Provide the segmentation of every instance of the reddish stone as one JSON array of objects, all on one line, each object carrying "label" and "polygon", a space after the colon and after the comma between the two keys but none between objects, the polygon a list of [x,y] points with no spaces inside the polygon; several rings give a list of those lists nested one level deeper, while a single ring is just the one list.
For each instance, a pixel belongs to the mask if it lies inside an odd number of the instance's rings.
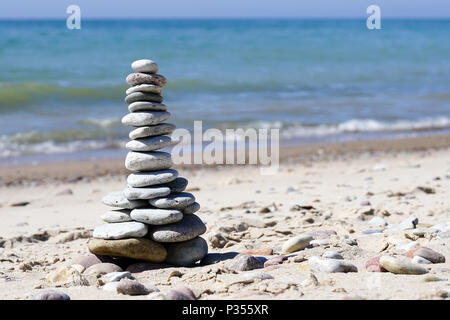
[{"label": "reddish stone", "polygon": [[241,252],[241,254],[246,255],[272,255],[273,253],[273,249],[271,248],[261,248],[257,249],[249,250]]},{"label": "reddish stone", "polygon": [[387,270],[382,267],[380,263],[380,260],[381,256],[377,256],[379,257],[372,258],[367,261],[365,265],[367,271],[370,272],[387,272]]},{"label": "reddish stone", "polygon": [[415,254],[415,252],[419,249],[423,247],[417,246],[413,248],[408,251],[405,255],[410,258],[413,258]]},{"label": "reddish stone", "polygon": [[284,263],[282,262],[288,258],[285,256],[277,256],[277,257],[267,260],[264,264],[264,268],[266,268],[270,266],[278,265]]}]

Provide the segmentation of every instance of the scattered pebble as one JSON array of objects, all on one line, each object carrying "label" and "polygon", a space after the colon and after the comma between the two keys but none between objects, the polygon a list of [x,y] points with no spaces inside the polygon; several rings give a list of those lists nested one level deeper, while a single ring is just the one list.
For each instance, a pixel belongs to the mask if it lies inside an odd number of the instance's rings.
[{"label": "scattered pebble", "polygon": [[287,258],[286,256],[277,256],[277,257],[270,259],[264,262],[264,268],[266,268],[270,266],[282,264]]},{"label": "scattered pebble", "polygon": [[147,287],[135,280],[131,280],[126,278],[122,278],[124,279],[121,279],[117,287],[117,292],[125,295],[129,295],[133,296],[138,295],[146,295],[150,293],[152,291],[147,288]]},{"label": "scattered pebble", "polygon": [[262,261],[255,257],[251,255],[238,255],[233,260],[229,267],[230,270],[237,272],[242,271],[246,271],[255,269],[259,269],[264,267],[264,263]]},{"label": "scattered pebble", "polygon": [[358,270],[356,266],[349,262],[342,260],[332,259],[328,259],[317,256],[312,256],[314,257],[309,258],[309,265],[311,270],[317,272],[324,272],[328,273],[345,272],[343,273],[352,272],[357,272]]},{"label": "scattered pebble", "polygon": [[382,256],[380,259],[381,266],[390,272],[396,274],[401,274],[418,275],[427,273],[428,271],[420,265],[412,263],[404,259],[397,258],[389,256]]},{"label": "scattered pebble", "polygon": [[282,249],[283,252],[290,253],[302,250],[306,248],[310,243],[313,239],[310,235],[299,235],[288,240],[283,244]]}]

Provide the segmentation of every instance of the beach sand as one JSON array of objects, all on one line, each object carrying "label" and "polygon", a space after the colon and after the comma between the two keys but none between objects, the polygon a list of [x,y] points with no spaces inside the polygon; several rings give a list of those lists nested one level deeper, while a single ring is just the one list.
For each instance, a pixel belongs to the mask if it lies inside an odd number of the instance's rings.
[{"label": "beach sand", "polygon": [[[263,176],[256,166],[180,167],[180,175],[189,179],[188,191],[192,192],[202,207],[198,214],[207,225],[206,240],[213,232],[219,232],[227,241],[225,248],[214,248],[208,240],[210,253],[242,252],[249,249],[271,248],[275,252],[266,259],[279,255],[284,242],[297,235],[323,230],[333,230],[338,234],[330,237],[328,244],[292,253],[281,265],[258,270],[270,274],[274,279],[241,282],[248,271],[233,273],[228,270],[229,260],[210,265],[187,268],[171,267],[132,274],[138,281],[149,286],[155,286],[163,292],[182,284],[190,287],[199,299],[437,299],[448,296],[450,286],[449,239],[426,235],[418,238],[408,230],[386,230],[382,233],[366,235],[361,232],[373,228],[367,222],[375,216],[383,217],[390,224],[399,223],[412,216],[418,217],[420,228],[450,222],[450,135],[433,136],[285,148],[281,150],[281,160],[279,174]],[[27,299],[46,288],[53,288],[66,293],[73,299],[148,299],[147,296],[129,296],[105,291],[98,285],[83,286],[46,282],[45,277],[59,266],[70,262],[80,255],[88,255],[87,243],[94,227],[102,223],[100,217],[107,209],[100,199],[109,192],[124,189],[127,172],[122,159],[97,162],[55,163],[24,167],[0,167],[0,299]],[[405,254],[394,244],[396,240],[405,242],[413,240],[442,254],[448,259],[446,263],[422,265],[430,271],[425,275],[397,275],[390,273],[368,273],[365,268],[365,261],[381,254]],[[359,269],[357,273],[332,273],[314,272],[318,285],[306,285],[304,281],[311,277],[307,258],[322,254],[325,250],[336,250]],[[424,281],[434,275],[442,281]]]}]

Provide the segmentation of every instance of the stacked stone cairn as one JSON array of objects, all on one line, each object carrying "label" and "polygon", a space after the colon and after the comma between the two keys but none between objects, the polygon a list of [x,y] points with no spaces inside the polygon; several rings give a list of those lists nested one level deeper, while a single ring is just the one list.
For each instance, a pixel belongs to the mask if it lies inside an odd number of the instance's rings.
[{"label": "stacked stone cairn", "polygon": [[199,236],[206,232],[206,227],[199,217],[194,214],[200,207],[193,195],[184,191],[188,183],[186,179],[178,176],[178,172],[171,168],[172,162],[170,153],[158,151],[176,144],[169,135],[175,130],[175,126],[164,122],[171,116],[163,103],[162,88],[166,83],[166,79],[158,73],[158,65],[150,60],[139,60],[132,63],[131,67],[135,72],[127,76],[126,81],[131,86],[126,92],[126,100],[130,113],[122,118],[122,124],[135,128],[128,134],[131,140],[126,145],[128,152],[125,162],[126,168],[134,172],[127,177],[128,187],[122,191],[113,192],[104,197],[102,201],[105,205],[116,208],[100,216],[107,223],[95,228],[93,236],[88,245],[91,253],[103,256],[129,258],[134,260],[182,266],[191,266],[206,256],[208,249],[206,241]]}]

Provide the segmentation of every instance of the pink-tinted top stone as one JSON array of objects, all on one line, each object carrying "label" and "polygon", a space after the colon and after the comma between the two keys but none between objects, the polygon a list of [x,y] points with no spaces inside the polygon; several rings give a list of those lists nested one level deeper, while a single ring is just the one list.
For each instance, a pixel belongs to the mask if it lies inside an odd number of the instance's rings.
[{"label": "pink-tinted top stone", "polygon": [[382,267],[380,263],[380,260],[381,256],[377,256],[379,257],[372,258],[367,261],[365,265],[365,267],[368,272],[387,272],[387,270]]}]

